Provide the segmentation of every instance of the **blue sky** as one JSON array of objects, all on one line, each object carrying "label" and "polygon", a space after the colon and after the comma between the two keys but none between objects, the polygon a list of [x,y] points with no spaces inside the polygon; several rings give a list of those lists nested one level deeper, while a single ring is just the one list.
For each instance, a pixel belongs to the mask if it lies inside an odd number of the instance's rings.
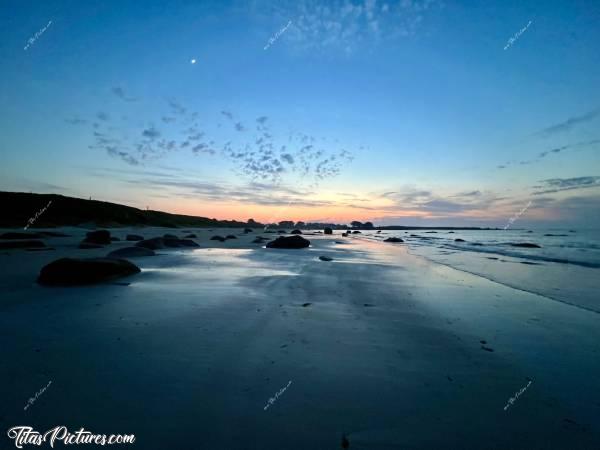
[{"label": "blue sky", "polygon": [[0,49],[2,65],[0,91],[0,190],[52,192],[174,212],[222,218],[269,220],[370,220],[380,224],[484,225],[501,226],[531,200],[532,204],[518,220],[524,225],[595,226],[600,216],[600,57],[598,53],[600,6],[597,2],[492,2],[386,1],[204,2],[199,1],[3,2],[0,7]]}]

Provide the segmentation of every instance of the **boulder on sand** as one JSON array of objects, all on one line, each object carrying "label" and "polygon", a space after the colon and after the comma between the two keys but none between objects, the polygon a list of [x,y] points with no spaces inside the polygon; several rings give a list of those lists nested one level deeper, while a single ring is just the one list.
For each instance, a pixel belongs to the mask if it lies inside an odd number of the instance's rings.
[{"label": "boulder on sand", "polygon": [[245,228],[244,231],[244,233],[247,233],[245,234],[253,232],[253,230],[249,228]]},{"label": "boulder on sand", "polygon": [[287,231],[285,230],[278,230],[277,233],[282,234],[287,234]]},{"label": "boulder on sand", "polygon": [[352,231],[353,234],[361,234],[361,232],[357,230]]},{"label": "boulder on sand", "polygon": [[302,231],[298,229],[294,229],[290,234],[298,235],[302,234]]},{"label": "boulder on sand", "polygon": [[8,249],[29,248],[42,248],[46,247],[43,241],[37,240],[13,240],[15,241],[0,242],[0,249]]},{"label": "boulder on sand", "polygon": [[226,239],[225,238],[219,235],[215,235],[210,238],[210,240],[219,240],[217,241],[224,242]]},{"label": "boulder on sand", "polygon": [[403,239],[395,237],[390,237],[386,239],[385,238],[384,242],[391,242],[393,243],[404,242]]},{"label": "boulder on sand", "polygon": [[140,241],[144,240],[144,237],[139,235],[132,234],[129,234],[126,236],[126,240],[129,241]]},{"label": "boulder on sand", "polygon": [[324,234],[333,234],[333,232],[332,228],[328,227],[325,227],[324,230]]},{"label": "boulder on sand", "polygon": [[109,258],[118,258],[135,257],[154,256],[156,253],[152,250],[147,248],[131,246],[132,247],[127,247],[118,249],[111,252],[105,257]]},{"label": "boulder on sand", "polygon": [[234,235],[230,235],[232,234],[228,235],[224,238],[227,239],[236,239],[238,238]]},{"label": "boulder on sand", "polygon": [[99,230],[93,231],[87,233],[85,238],[83,242],[95,244],[106,245],[111,243],[110,231],[106,230]]},{"label": "boulder on sand", "polygon": [[177,239],[164,239],[164,245],[167,247],[173,248],[188,247],[199,247],[199,245],[195,242],[189,239],[181,239],[175,238]]},{"label": "boulder on sand", "polygon": [[332,261],[333,259],[331,257],[325,256],[319,256],[319,259],[322,261]]},{"label": "boulder on sand", "polygon": [[156,238],[146,239],[138,242],[135,244],[137,247],[141,247],[153,250],[165,248],[165,242],[164,238],[160,237]]},{"label": "boulder on sand", "polygon": [[65,286],[80,285],[98,283],[121,277],[139,273],[140,269],[132,263],[124,259],[102,258],[90,258],[86,259],[76,258],[61,258],[50,263],[42,268],[37,281],[42,285],[59,286]]},{"label": "boulder on sand", "polygon": [[271,242],[267,243],[266,247],[269,248],[292,249],[299,249],[308,247],[310,245],[310,241],[297,235],[287,237],[279,237]]},{"label": "boulder on sand", "polygon": [[510,245],[514,247],[529,248],[541,248],[541,246],[537,244],[531,243],[511,243]]},{"label": "boulder on sand", "polygon": [[465,240],[458,238],[453,241],[457,242],[465,242]]}]

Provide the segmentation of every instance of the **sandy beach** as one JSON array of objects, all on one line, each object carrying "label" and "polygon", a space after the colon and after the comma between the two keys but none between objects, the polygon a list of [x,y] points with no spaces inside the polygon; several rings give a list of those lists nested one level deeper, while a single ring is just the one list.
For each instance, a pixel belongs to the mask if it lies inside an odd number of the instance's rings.
[{"label": "sandy beach", "polygon": [[[44,239],[53,251],[4,250],[0,252],[2,301],[0,305],[2,408],[0,418],[3,429],[25,423],[42,432],[59,425],[101,433],[136,434],[136,443],[126,448],[157,449],[338,449],[345,434],[350,449],[415,449],[430,448],[475,449],[600,449],[599,314],[516,289],[409,254],[406,245],[375,242],[362,236],[306,235],[312,246],[299,250],[268,249],[251,241],[258,235],[275,238],[259,229],[245,235],[240,229],[223,230],[140,228],[111,228],[111,234],[122,239],[130,232],[150,237],[171,233],[182,237],[189,232],[196,234],[199,248],[158,250],[154,257],[127,258],[143,270],[139,274],[106,283],[82,287],[41,287],[35,280],[42,266],[63,256],[98,257],[131,243],[120,240],[103,249],[77,249],[87,229],[61,228],[69,237]],[[224,242],[208,240],[214,234],[238,236]],[[27,401],[51,381],[49,387],[26,409]],[[5,433],[1,448],[15,448]],[[505,410],[512,396],[529,385]],[[321,261],[318,256],[329,256],[333,261]]]}]

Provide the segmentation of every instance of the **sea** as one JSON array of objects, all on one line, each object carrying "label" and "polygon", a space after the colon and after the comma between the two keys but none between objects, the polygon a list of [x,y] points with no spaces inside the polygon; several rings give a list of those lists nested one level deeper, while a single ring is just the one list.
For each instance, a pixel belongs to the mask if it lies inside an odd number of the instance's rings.
[{"label": "sea", "polygon": [[[551,300],[559,301],[600,314],[600,229],[576,230],[572,229],[518,229],[496,230],[420,230],[388,230],[363,232],[364,238],[381,241],[390,236],[400,237],[411,254],[515,288],[544,296]],[[537,248],[523,247],[522,244],[536,244]]]}]

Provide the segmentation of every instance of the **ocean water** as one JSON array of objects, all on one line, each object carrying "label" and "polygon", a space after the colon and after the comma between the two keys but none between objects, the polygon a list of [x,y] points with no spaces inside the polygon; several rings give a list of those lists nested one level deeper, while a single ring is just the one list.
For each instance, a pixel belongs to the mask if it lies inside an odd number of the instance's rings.
[{"label": "ocean water", "polygon": [[[435,230],[401,231],[363,232],[364,239],[382,240],[391,236],[401,237],[412,254],[519,289],[539,294],[549,299],[566,303],[595,312],[600,312],[600,230],[584,230],[552,229],[538,230],[510,229],[506,230],[475,230],[455,231]],[[526,248],[514,246],[519,243],[535,243],[541,248]],[[454,239],[461,239],[465,242],[458,242]]]}]

